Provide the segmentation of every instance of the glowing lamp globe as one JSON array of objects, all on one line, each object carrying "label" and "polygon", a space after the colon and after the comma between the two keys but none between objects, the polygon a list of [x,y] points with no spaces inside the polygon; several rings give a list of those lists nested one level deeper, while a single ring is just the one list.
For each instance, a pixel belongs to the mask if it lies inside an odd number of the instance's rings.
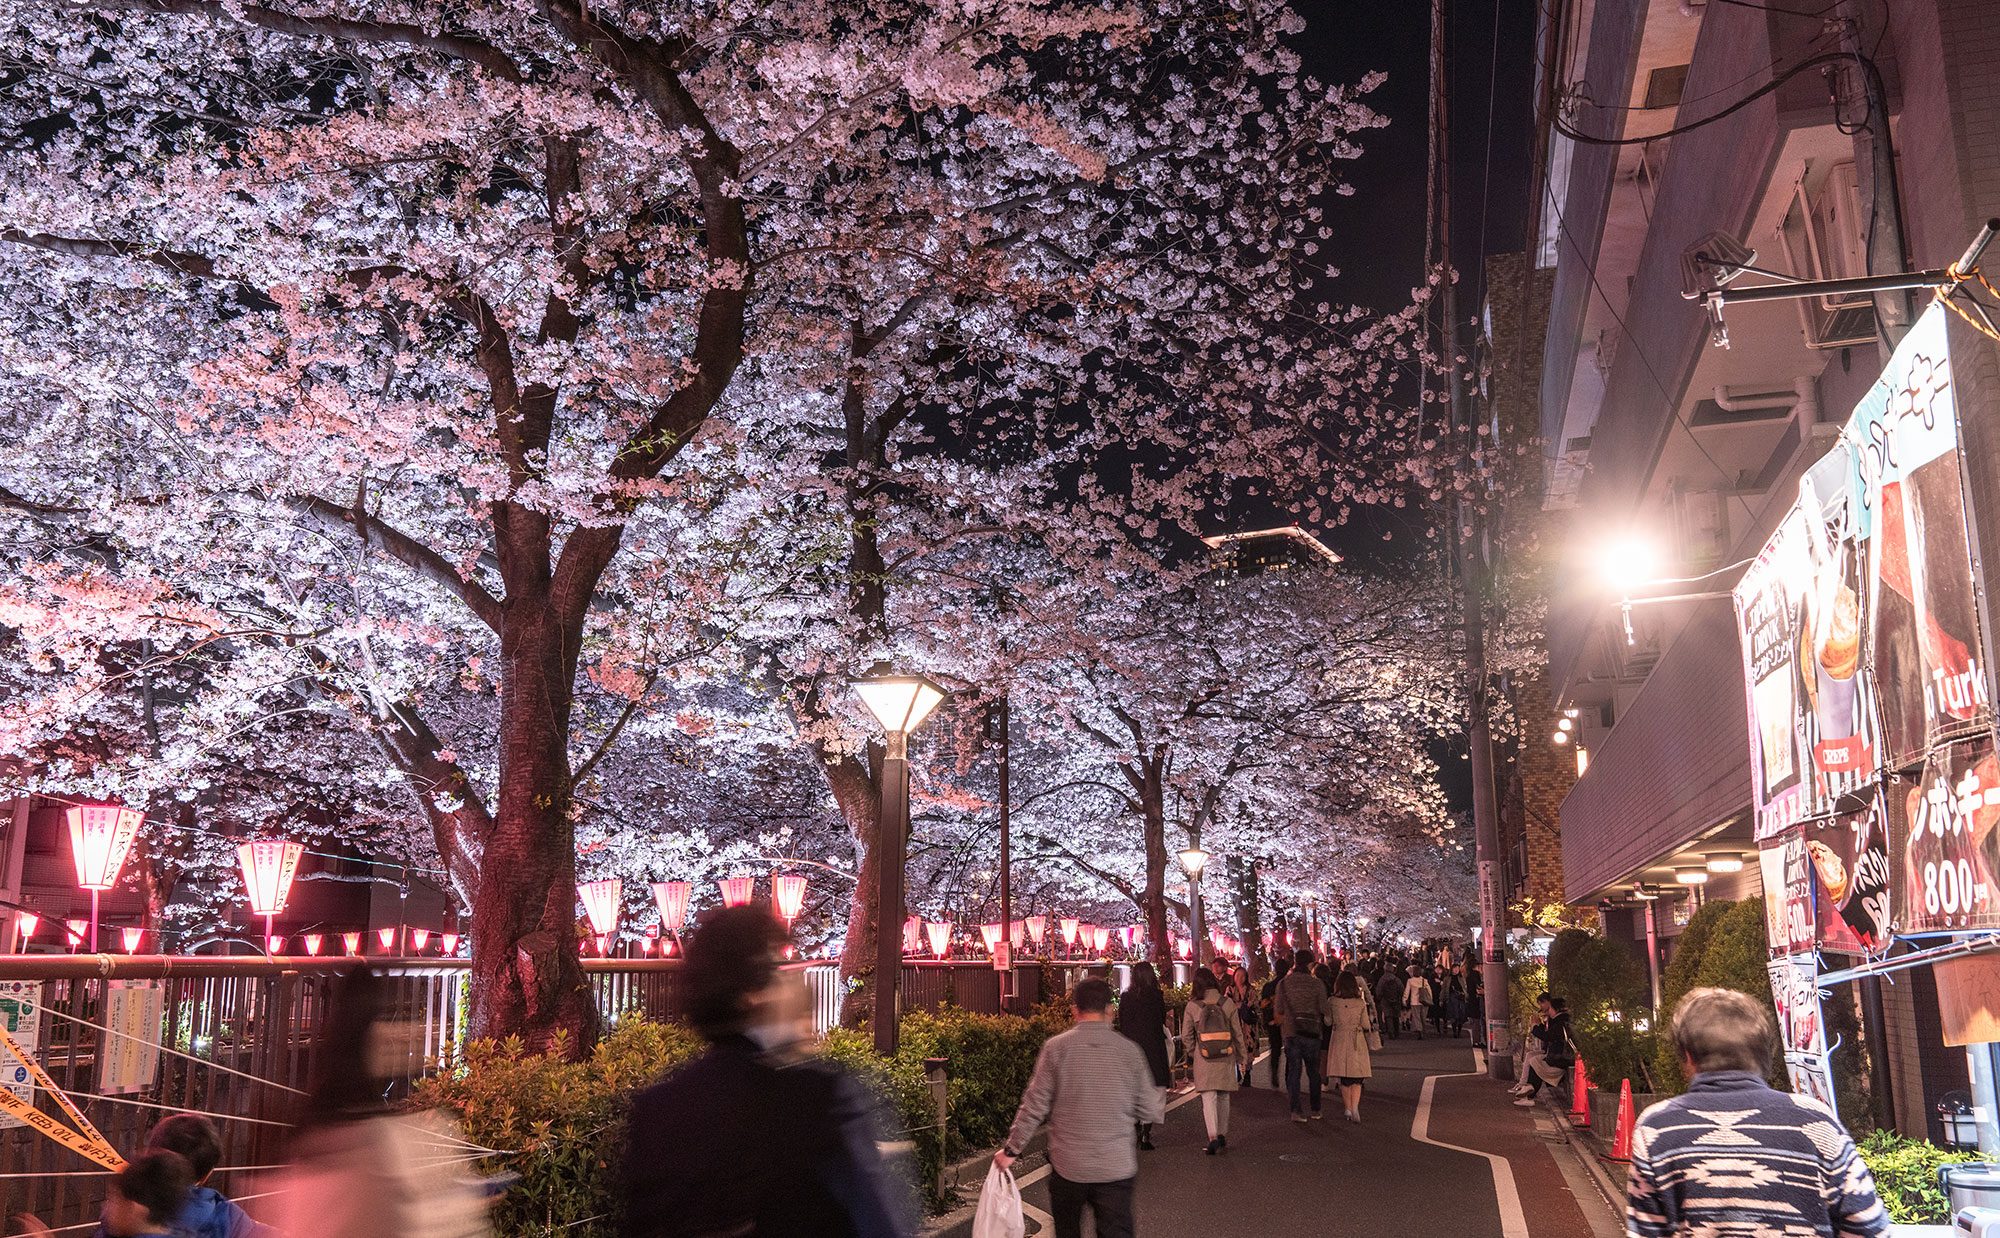
[{"label": "glowing lamp globe", "polygon": [[797,874],[773,874],[774,902],[779,915],[788,925],[797,919],[802,909],[807,887],[807,878]]},{"label": "glowing lamp globe", "polygon": [[1027,934],[1035,946],[1039,947],[1044,941],[1047,925],[1047,917],[1043,915],[1036,915],[1027,918],[1024,922]]},{"label": "glowing lamp globe", "polygon": [[1190,878],[1198,878],[1203,870],[1209,858],[1209,853],[1198,846],[1192,846],[1179,853],[1179,860],[1185,874]]},{"label": "glowing lamp globe", "polygon": [[358,932],[348,932],[340,934],[345,951],[349,955],[360,955],[362,934]]},{"label": "glowing lamp globe", "polygon": [[870,674],[852,682],[855,691],[886,733],[907,734],[920,727],[946,695],[945,690],[927,678],[919,675]]},{"label": "glowing lamp globe", "polygon": [[1059,922],[1060,933],[1065,944],[1069,946],[1075,946],[1081,921],[1075,918],[1062,918]]},{"label": "glowing lamp globe", "polygon": [[275,956],[282,954],[286,939],[283,935],[266,936],[266,950],[268,955]]},{"label": "glowing lamp globe", "polygon": [[1092,932],[1093,936],[1092,949],[1096,952],[1103,952],[1109,943],[1110,929],[1105,926],[1094,926]]},{"label": "glowing lamp globe", "polygon": [[925,929],[932,954],[939,958],[945,957],[949,948],[952,926],[949,921],[927,923]]},{"label": "glowing lamp globe", "polygon": [[456,933],[443,933],[441,937],[441,947],[445,956],[452,957],[456,955],[460,939],[460,935]]},{"label": "glowing lamp globe", "polygon": [[996,952],[1002,933],[1002,924],[981,924],[980,932],[985,947],[989,954]]},{"label": "glowing lamp globe", "polygon": [[123,928],[121,934],[124,950],[128,954],[136,953],[144,937],[144,928]]},{"label": "glowing lamp globe", "polygon": [[601,938],[614,932],[618,925],[622,894],[622,878],[608,878],[580,884],[578,893],[593,929]]},{"label": "glowing lamp globe", "polygon": [[22,911],[17,913],[16,918],[20,939],[24,942],[35,934],[39,926],[41,917],[35,913]]},{"label": "glowing lamp globe", "polygon": [[393,950],[400,926],[383,927],[376,932],[383,951]]},{"label": "glowing lamp globe", "polygon": [[322,934],[314,933],[304,934],[302,939],[308,956],[318,956],[321,952],[323,946],[324,938]]},{"label": "glowing lamp globe", "polygon": [[423,951],[426,947],[431,934],[430,930],[418,929],[412,929],[410,936],[413,949],[418,952]]},{"label": "glowing lamp globe", "polygon": [[745,876],[727,878],[719,882],[724,907],[734,907],[746,905],[750,902],[754,892],[754,878]]},{"label": "glowing lamp globe", "polygon": [[652,883],[652,889],[665,932],[678,935],[685,925],[692,890],[691,883],[684,881],[665,881]]}]

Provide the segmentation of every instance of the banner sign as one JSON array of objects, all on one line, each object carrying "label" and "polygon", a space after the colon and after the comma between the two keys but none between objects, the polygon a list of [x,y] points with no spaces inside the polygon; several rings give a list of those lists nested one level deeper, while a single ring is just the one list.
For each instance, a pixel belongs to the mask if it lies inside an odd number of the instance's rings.
[{"label": "banner sign", "polygon": [[1899,931],[1910,934],[2000,929],[2000,886],[1996,886],[1995,872],[2000,870],[2000,839],[1995,836],[2000,820],[2000,766],[1990,737],[1944,746],[1931,753],[1918,778],[1895,780],[1889,790],[1893,810],[1900,810],[1901,888],[1897,899]]},{"label": "banner sign", "polygon": [[1805,829],[1803,849],[1811,875],[1816,939],[1821,950],[1847,954],[1872,955],[1886,949],[1891,939],[1892,914],[1887,812],[1882,797],[1877,793],[1864,811],[1842,814]]},{"label": "banner sign", "polygon": [[1963,735],[1990,734],[1993,720],[1980,648],[1965,505],[1957,449],[1958,425],[1943,307],[1933,306],[1913,325],[1881,377],[1860,403],[1844,437],[1850,442],[1858,532],[1867,549],[1870,604],[1869,648],[1880,704],[1886,763],[1900,769],[1924,759],[1936,746]]},{"label": "banner sign", "polygon": [[1814,877],[1804,829],[1796,827],[1777,839],[1767,840],[1760,852],[1760,868],[1765,896],[1769,954],[1774,960],[1810,953],[1816,945],[1816,925],[1813,895]]},{"label": "banner sign", "polygon": [[1815,963],[1811,955],[1770,961],[1767,966],[1787,1071],[1794,1092],[1815,1097],[1831,1108],[1835,1106],[1831,1069]]},{"label": "banner sign", "polygon": [[[0,1026],[26,1054],[33,1055],[39,1047],[41,981],[10,980],[0,982]],[[32,1108],[35,1100],[35,1084],[25,1061],[13,1061],[0,1054],[0,1090],[9,1092]],[[0,1130],[24,1124],[7,1109],[0,1109]]]},{"label": "banner sign", "polygon": [[1804,518],[1796,508],[1784,519],[1745,572],[1733,593],[1742,644],[1751,734],[1751,764],[1756,838],[1769,839],[1805,816],[1808,811],[1800,741],[1805,734],[1801,712],[1799,619],[1802,584],[1809,575]]}]

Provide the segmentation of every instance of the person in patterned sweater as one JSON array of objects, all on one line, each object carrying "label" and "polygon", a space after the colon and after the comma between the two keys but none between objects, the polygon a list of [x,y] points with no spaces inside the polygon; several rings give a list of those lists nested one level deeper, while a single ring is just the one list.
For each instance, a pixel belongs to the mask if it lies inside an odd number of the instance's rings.
[{"label": "person in patterned sweater", "polygon": [[1691,1082],[1686,1093],[1648,1108],[1635,1125],[1628,1187],[1627,1231],[1631,1238],[1735,1238],[1756,1233],[1787,1238],[1875,1238],[1891,1228],[1871,1175],[1834,1113],[1815,1099],[1776,1091],[1765,1082],[1776,1036],[1771,1016],[1761,1003],[1733,990],[1699,987],[1683,997],[1672,1018],[1671,1035]]}]

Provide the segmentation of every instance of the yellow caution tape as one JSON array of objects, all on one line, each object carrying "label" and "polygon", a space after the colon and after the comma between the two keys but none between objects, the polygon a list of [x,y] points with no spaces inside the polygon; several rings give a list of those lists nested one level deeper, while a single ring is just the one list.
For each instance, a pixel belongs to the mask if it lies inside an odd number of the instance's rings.
[{"label": "yellow caution tape", "polygon": [[118,1152],[31,1056],[21,1049],[4,1027],[0,1027],[0,1048],[21,1063],[37,1086],[45,1090],[77,1127],[72,1131],[8,1089],[0,1088],[0,1107],[30,1126],[91,1160],[114,1170],[123,1168],[125,1163]]}]

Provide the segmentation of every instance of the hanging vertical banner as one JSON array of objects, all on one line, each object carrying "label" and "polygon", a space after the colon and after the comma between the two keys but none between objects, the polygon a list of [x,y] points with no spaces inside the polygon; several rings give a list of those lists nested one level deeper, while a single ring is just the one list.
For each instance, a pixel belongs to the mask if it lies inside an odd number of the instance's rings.
[{"label": "hanging vertical banner", "polygon": [[1811,953],[1815,945],[1814,878],[1803,829],[1795,828],[1778,838],[1767,840],[1760,851],[1760,868],[1765,900],[1769,954],[1775,959]]},{"label": "hanging vertical banner", "polygon": [[1858,406],[1845,434],[1851,443],[1858,533],[1868,548],[1869,650],[1879,702],[1886,763],[1898,768],[1914,764],[1939,745],[1959,737],[1991,732],[1992,719],[1979,640],[1966,515],[1957,448],[1957,417],[1943,307],[1934,305],[1922,315],[1896,350],[1887,368]]},{"label": "hanging vertical banner", "polygon": [[[10,980],[0,982],[0,1028],[31,1057],[39,1048],[41,981]],[[26,1064],[0,1053],[0,1087],[33,1107],[36,1084]],[[0,1129],[22,1126],[23,1122],[4,1109],[0,1109]]]},{"label": "hanging vertical banner", "polygon": [[1812,779],[1806,790],[1806,813],[1816,817],[1834,812],[1839,799],[1864,789],[1880,767],[1878,719],[1872,677],[1863,655],[1867,596],[1866,569],[1860,534],[1862,506],[1854,496],[1852,450],[1844,444],[1819,460],[1802,478],[1798,507],[1804,544],[1804,575],[1798,582],[1796,671],[1804,708],[1799,711],[1800,735]]},{"label": "hanging vertical banner", "polygon": [[1942,746],[1931,753],[1918,778],[1894,780],[1890,785],[1891,811],[1900,815],[1896,835],[1902,839],[1901,889],[1897,898],[1899,932],[1911,934],[2000,928],[2000,886],[1996,886],[1995,873],[2000,870],[2000,766],[1991,737]]},{"label": "hanging vertical banner", "polygon": [[1847,813],[1807,826],[1803,848],[1811,874],[1816,938],[1821,949],[1846,954],[1876,954],[1890,944],[1892,917],[1887,814],[1881,795],[1875,794],[1864,811]]},{"label": "hanging vertical banner", "polygon": [[1832,1108],[1835,1102],[1815,961],[1811,954],[1793,958],[1771,960],[1767,966],[1787,1071],[1794,1092],[1812,1096]]},{"label": "hanging vertical banner", "polygon": [[1733,592],[1743,656],[1751,736],[1754,831],[1759,840],[1771,838],[1809,813],[1802,740],[1807,735],[1806,716],[1809,706],[1801,694],[1800,633],[1801,599],[1812,576],[1807,523],[1799,508],[1791,510],[1744,573]]}]

